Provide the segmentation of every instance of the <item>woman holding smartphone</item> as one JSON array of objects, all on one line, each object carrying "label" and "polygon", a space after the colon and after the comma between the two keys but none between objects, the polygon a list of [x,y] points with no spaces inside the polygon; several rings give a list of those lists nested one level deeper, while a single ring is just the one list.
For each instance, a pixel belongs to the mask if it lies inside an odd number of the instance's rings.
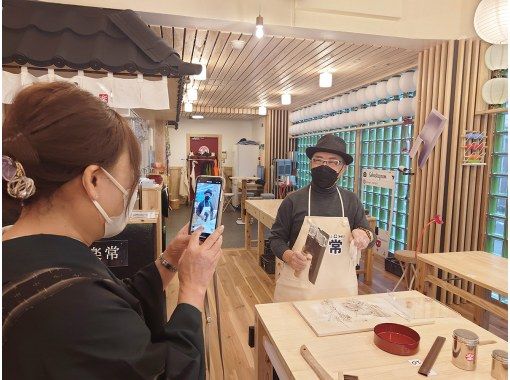
[{"label": "woman holding smartphone", "polygon": [[[138,142],[124,119],[98,99],[72,84],[56,82],[47,84],[35,84],[21,91],[7,112],[3,126],[3,163],[4,191],[11,200],[23,206],[20,218],[3,232],[3,299],[4,303],[3,338],[3,373],[6,379],[152,379],[160,377],[171,379],[205,379],[204,349],[201,315],[205,292],[221,254],[223,226],[218,227],[201,245],[199,239],[200,229],[188,236],[188,226],[184,226],[159,259],[141,270],[132,278],[120,282],[88,248],[95,240],[116,235],[124,229],[134,204],[139,177],[140,155]],[[177,273],[180,282],[178,304],[168,323],[165,318],[165,288]],[[19,303],[17,298],[27,292],[27,283],[31,288],[47,284],[39,293],[25,294],[27,301]]]}]

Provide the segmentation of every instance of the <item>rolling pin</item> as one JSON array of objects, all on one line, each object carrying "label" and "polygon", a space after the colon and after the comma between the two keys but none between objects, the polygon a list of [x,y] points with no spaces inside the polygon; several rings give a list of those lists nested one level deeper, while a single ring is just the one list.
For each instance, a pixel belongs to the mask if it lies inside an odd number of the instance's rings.
[{"label": "rolling pin", "polygon": [[[320,380],[335,380],[318,362],[313,356],[309,350],[306,345],[302,345],[300,349],[301,355],[314,371]],[[339,373],[338,378],[343,380],[343,374]]]}]

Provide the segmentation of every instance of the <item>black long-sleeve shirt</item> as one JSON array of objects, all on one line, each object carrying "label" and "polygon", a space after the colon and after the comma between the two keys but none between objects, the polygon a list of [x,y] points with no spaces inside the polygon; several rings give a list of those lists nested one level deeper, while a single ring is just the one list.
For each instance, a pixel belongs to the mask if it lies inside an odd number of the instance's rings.
[{"label": "black long-sleeve shirt", "polygon": [[308,214],[308,199],[309,189],[311,186],[311,196],[310,203],[311,205],[310,216],[339,217],[344,216],[348,218],[351,230],[361,227],[372,231],[373,238],[369,246],[372,246],[375,241],[375,233],[369,227],[362,204],[356,195],[352,192],[345,189],[339,188],[342,198],[346,215],[342,215],[341,205],[336,186],[328,189],[322,189],[312,184],[303,188],[288,195],[283,201],[279,209],[274,223],[272,227],[269,239],[272,252],[280,259],[285,251],[292,248],[298,236],[305,218]]},{"label": "black long-sleeve shirt", "polygon": [[120,281],[92,254],[87,246],[76,240],[66,237],[50,235],[34,235],[3,241],[3,285],[15,282],[22,276],[40,269],[57,267],[70,268],[79,273],[97,273],[100,277],[112,280],[123,290],[127,290],[127,297],[92,281],[82,282],[64,289],[27,311],[3,333],[3,374],[5,379],[152,379],[205,379],[205,371],[201,312],[189,304],[179,304],[168,322],[166,320],[166,304],[160,274],[153,263],[142,269],[131,279]]}]

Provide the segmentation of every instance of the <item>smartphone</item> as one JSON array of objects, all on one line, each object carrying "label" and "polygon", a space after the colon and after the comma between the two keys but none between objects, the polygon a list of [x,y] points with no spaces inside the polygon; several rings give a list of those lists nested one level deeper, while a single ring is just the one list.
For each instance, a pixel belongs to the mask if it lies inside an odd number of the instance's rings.
[{"label": "smartphone", "polygon": [[197,177],[196,181],[195,198],[193,202],[190,219],[190,226],[189,233],[194,232],[198,227],[203,226],[204,228],[202,233],[200,236],[200,240],[204,240],[221,224],[223,197],[223,178],[218,176],[201,176],[203,175]]}]

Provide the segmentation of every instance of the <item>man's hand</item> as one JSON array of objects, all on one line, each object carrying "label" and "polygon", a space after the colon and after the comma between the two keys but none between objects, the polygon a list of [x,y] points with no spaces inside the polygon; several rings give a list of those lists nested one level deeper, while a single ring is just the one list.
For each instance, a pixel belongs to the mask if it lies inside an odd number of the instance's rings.
[{"label": "man's hand", "polygon": [[302,252],[292,251],[293,250],[288,250],[286,251],[285,251],[282,258],[288,265],[297,272],[299,272],[305,269],[307,264],[310,259],[311,261],[311,255],[307,255],[310,257],[305,256]]},{"label": "man's hand", "polygon": [[364,230],[358,229],[354,229],[352,232],[354,244],[358,249],[363,250],[367,248],[370,243],[370,239],[369,239],[367,234]]}]

